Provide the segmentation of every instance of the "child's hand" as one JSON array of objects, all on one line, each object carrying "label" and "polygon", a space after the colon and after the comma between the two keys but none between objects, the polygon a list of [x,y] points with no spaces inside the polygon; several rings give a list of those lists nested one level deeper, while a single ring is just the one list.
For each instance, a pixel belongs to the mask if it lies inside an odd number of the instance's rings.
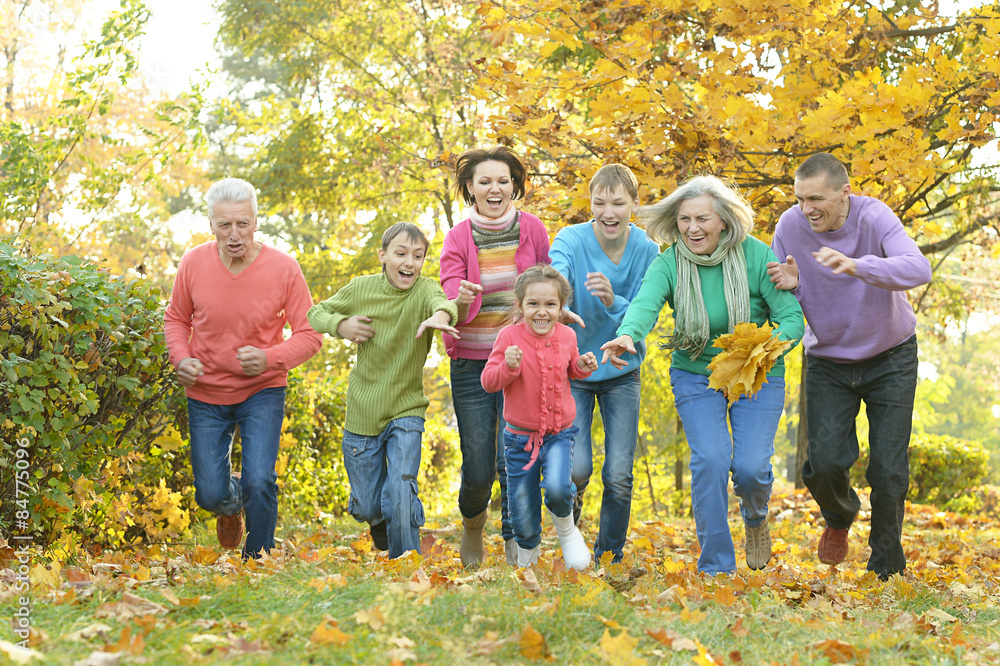
[{"label": "child's hand", "polygon": [[515,345],[510,345],[505,351],[505,360],[508,367],[512,369],[518,369],[521,363],[522,355],[521,350]]},{"label": "child's hand", "polygon": [[375,331],[372,327],[368,325],[372,320],[366,316],[356,315],[341,321],[337,327],[337,334],[343,338],[358,344],[365,342],[375,335]]},{"label": "child's hand", "polygon": [[456,303],[464,305],[470,305],[475,299],[476,295],[482,292],[483,290],[482,286],[463,279],[460,283],[458,295],[456,298]]},{"label": "child's hand", "polygon": [[606,308],[611,308],[614,304],[614,294],[610,280],[602,273],[597,272],[588,272],[585,287],[592,295],[600,299]]},{"label": "child's hand", "polygon": [[626,353],[637,354],[632,337],[627,335],[621,335],[601,346],[604,353],[601,362],[603,364],[610,360],[613,366],[618,369],[624,369],[629,363],[619,357]]},{"label": "child's hand", "polygon": [[444,331],[456,338],[460,338],[458,330],[450,325],[451,318],[448,312],[442,310],[438,310],[430,317],[421,323],[417,329],[416,338],[420,338],[425,329],[429,328]]},{"label": "child's hand", "polygon": [[592,372],[597,370],[599,366],[596,356],[593,352],[588,352],[578,358],[577,364],[580,369],[589,370]]}]

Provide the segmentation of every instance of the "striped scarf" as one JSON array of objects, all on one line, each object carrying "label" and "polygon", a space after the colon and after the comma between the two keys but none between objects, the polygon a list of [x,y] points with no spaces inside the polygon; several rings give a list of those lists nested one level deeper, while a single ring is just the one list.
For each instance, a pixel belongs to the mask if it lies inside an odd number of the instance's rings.
[{"label": "striped scarf", "polygon": [[713,266],[721,263],[723,268],[724,288],[729,321],[729,332],[733,331],[736,324],[749,321],[750,315],[749,290],[745,256],[741,244],[729,245],[727,237],[711,255],[699,255],[692,252],[680,238],[674,243],[677,271],[677,286],[675,292],[675,332],[672,340],[662,347],[687,350],[692,360],[701,355],[711,338],[709,318],[702,293],[700,279],[697,266]]}]

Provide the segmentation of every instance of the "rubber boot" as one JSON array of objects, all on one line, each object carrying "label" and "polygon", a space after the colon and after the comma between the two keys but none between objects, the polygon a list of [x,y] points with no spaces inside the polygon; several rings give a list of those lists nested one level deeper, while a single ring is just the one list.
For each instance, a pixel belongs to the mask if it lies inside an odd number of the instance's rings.
[{"label": "rubber boot", "polygon": [[468,567],[480,564],[484,558],[484,552],[483,535],[485,523],[487,519],[488,508],[479,515],[473,518],[462,517],[463,531],[460,546],[460,555],[462,566]]},{"label": "rubber boot", "polygon": [[507,566],[515,567],[518,565],[517,556],[517,546],[514,539],[507,539],[505,542],[505,555]]},{"label": "rubber boot", "polygon": [[555,526],[565,564],[568,569],[584,570],[591,564],[591,554],[581,533],[574,523],[572,512],[564,517],[558,517],[550,511],[549,513]]},{"label": "rubber boot", "polygon": [[531,549],[524,549],[515,543],[517,563],[517,566],[521,568],[525,568],[533,566],[537,562],[540,552],[540,543]]}]

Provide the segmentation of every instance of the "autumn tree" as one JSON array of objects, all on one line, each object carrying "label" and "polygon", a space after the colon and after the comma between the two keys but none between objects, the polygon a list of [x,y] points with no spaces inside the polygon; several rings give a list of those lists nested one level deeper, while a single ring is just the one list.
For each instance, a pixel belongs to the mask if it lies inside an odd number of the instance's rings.
[{"label": "autumn tree", "polygon": [[454,201],[448,169],[438,168],[454,161],[454,155],[478,144],[477,103],[466,94],[475,77],[466,63],[483,48],[472,3],[461,0],[390,0],[386,2],[296,0],[280,3],[257,0],[227,0],[220,5],[225,70],[232,82],[232,95],[218,107],[212,136],[226,171],[242,174],[260,188],[263,212],[269,217],[263,228],[300,251],[299,258],[318,296],[326,297],[353,275],[371,269],[375,260],[374,249],[384,229],[397,221],[423,221],[445,231],[458,222],[461,202]]},{"label": "autumn tree", "polygon": [[483,2],[479,13],[504,57],[480,65],[477,95],[494,113],[490,125],[501,139],[523,144],[539,163],[539,209],[544,217],[583,221],[589,218],[585,182],[597,167],[612,160],[630,165],[645,188],[644,201],[657,200],[690,176],[707,172],[729,177],[748,195],[758,214],[757,234],[767,239],[781,212],[791,204],[794,167],[811,153],[832,151],[850,166],[854,191],[879,197],[895,210],[927,253],[940,253],[970,239],[984,246],[995,242],[997,174],[974,166],[975,151],[994,139],[1000,99],[1000,7],[983,6],[958,17],[939,16],[936,3],[907,0],[879,5],[826,2],[685,2],[662,0],[638,4],[619,0]]},{"label": "autumn tree", "polygon": [[162,277],[178,254],[162,221],[191,204],[186,190],[201,178],[197,166],[191,166],[199,145],[200,93],[165,100],[148,90],[137,64],[136,51],[149,11],[140,0],[123,0],[93,35],[87,17],[93,14],[94,1],[21,0],[4,3],[0,12],[0,56],[4,78],[0,100],[0,234],[16,234],[36,250],[105,260],[116,274],[135,267]]},{"label": "autumn tree", "polygon": [[926,251],[938,251],[996,220],[996,211],[984,208],[998,189],[992,173],[972,169],[974,151],[994,138],[1000,98],[1000,7],[984,6],[957,18],[938,16],[937,3],[908,0],[880,5],[801,1],[696,3],[662,0],[638,4],[621,0],[484,2],[480,10],[495,43],[504,43],[504,58],[481,65],[478,95],[494,110],[492,125],[498,136],[527,145],[550,169],[543,187],[546,213],[582,221],[589,216],[583,190],[588,176],[599,164],[616,160],[632,166],[647,189],[647,201],[661,197],[690,175],[707,172],[731,177],[752,199],[765,237],[791,199],[794,166],[814,151],[832,151],[851,167],[854,190],[885,200],[926,244]]}]

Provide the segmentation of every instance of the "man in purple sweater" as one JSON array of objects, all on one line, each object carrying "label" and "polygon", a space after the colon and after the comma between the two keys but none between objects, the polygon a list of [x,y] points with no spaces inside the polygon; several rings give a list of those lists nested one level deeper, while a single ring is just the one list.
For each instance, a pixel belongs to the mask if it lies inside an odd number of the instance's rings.
[{"label": "man in purple sweater", "polygon": [[871,488],[871,554],[866,568],[884,579],[906,569],[901,537],[909,473],[908,450],[917,373],[916,317],[904,291],[931,281],[931,266],[890,208],[872,197],[852,195],[846,168],[835,156],[823,152],[810,157],[796,170],[794,188],[798,204],[781,215],[771,245],[776,257],[785,257],[784,263],[768,263],[770,277],[777,287],[794,291],[808,322],[803,342],[805,348],[808,458],[802,469],[803,480],[820,507],[827,525],[817,546],[820,562],[838,565],[848,553],[848,531],[859,510],[860,501],[850,482],[849,470],[859,456],[855,420],[863,399],[869,421],[870,456],[866,476]]}]

